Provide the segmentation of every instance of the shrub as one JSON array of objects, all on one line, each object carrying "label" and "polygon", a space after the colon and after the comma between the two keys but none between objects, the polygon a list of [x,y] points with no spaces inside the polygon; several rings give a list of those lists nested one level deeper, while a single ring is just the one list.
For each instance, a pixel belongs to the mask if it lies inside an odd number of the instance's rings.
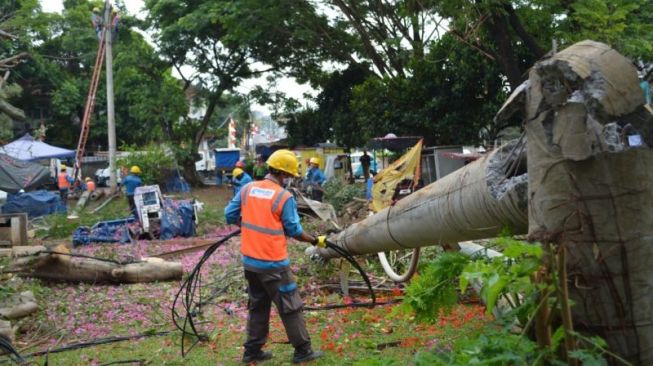
[{"label": "shrub", "polygon": [[437,320],[441,309],[447,309],[456,304],[458,300],[458,295],[457,291],[458,283],[458,278],[469,261],[467,257],[461,254],[448,252],[440,254],[433,262],[428,264],[420,271],[420,275],[414,278],[406,288],[403,307],[414,311],[417,319],[422,321],[433,322]]},{"label": "shrub", "polygon": [[365,198],[365,187],[361,184],[349,184],[339,179],[331,179],[325,183],[324,188],[325,194],[324,199],[332,205],[339,215],[345,204],[351,202],[354,197]]},{"label": "shrub", "polygon": [[134,146],[126,146],[121,149],[130,153],[128,156],[121,158],[117,160],[117,166],[129,168],[134,165],[139,166],[142,172],[141,177],[144,185],[149,185],[156,184],[163,185],[176,168],[176,162],[172,151],[164,145],[156,144],[152,144],[147,146],[138,148]]}]

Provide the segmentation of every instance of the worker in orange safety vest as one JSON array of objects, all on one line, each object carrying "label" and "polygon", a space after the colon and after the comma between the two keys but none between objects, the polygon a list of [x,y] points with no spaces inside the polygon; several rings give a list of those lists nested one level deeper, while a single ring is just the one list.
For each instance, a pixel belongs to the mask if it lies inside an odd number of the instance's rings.
[{"label": "worker in orange safety vest", "polygon": [[228,223],[241,225],[241,254],[248,286],[249,304],[249,314],[247,324],[247,339],[244,345],[243,363],[247,364],[272,358],[272,353],[262,350],[268,336],[271,305],[274,301],[285,328],[289,341],[295,347],[293,363],[306,362],[323,356],[322,352],[313,350],[302,312],[303,304],[290,268],[286,237],[290,237],[322,247],[326,246],[326,236],[314,237],[303,231],[298,215],[296,201],[292,194],[283,188],[291,179],[299,176],[297,158],[292,151],[282,149],[274,152],[267,161],[269,171],[264,180],[251,182],[243,186],[238,194],[232,199],[225,209],[225,216]]},{"label": "worker in orange safety vest", "polygon": [[85,183],[86,189],[87,191],[91,192],[95,191],[96,187],[95,182],[90,177],[86,177],[85,179]]},{"label": "worker in orange safety vest", "polygon": [[72,177],[68,176],[67,169],[66,165],[61,165],[60,170],[57,177],[57,184],[60,194],[61,198],[65,205],[67,199],[68,193],[70,187],[74,181]]}]

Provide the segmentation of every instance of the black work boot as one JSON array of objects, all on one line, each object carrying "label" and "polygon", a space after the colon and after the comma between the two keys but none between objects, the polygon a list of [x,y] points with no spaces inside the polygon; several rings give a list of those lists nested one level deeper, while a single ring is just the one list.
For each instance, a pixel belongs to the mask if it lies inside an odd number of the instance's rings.
[{"label": "black work boot", "polygon": [[273,356],[272,352],[268,351],[265,351],[259,350],[255,352],[245,351],[243,355],[242,362],[242,363],[247,364],[254,363],[259,361],[263,361],[271,359]]},{"label": "black work boot", "polygon": [[320,358],[324,356],[324,353],[320,351],[314,351],[310,348],[306,348],[308,349],[301,350],[301,351],[296,349],[294,353],[292,362],[295,364],[300,363],[306,362]]}]

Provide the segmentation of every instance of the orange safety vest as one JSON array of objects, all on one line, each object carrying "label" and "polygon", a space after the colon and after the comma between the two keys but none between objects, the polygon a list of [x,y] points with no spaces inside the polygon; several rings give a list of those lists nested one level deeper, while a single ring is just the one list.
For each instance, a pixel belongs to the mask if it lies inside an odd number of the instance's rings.
[{"label": "orange safety vest", "polygon": [[60,172],[58,176],[58,188],[61,189],[65,189],[69,188],[70,183],[69,185],[68,177],[66,172]]},{"label": "orange safety vest", "polygon": [[87,190],[91,192],[95,191],[95,182],[91,181],[90,181],[86,183],[87,189]]},{"label": "orange safety vest", "polygon": [[281,216],[284,204],[292,195],[273,181],[266,179],[248,184],[241,192],[241,254],[256,259],[268,261],[280,261],[288,258],[286,237],[284,231]]}]

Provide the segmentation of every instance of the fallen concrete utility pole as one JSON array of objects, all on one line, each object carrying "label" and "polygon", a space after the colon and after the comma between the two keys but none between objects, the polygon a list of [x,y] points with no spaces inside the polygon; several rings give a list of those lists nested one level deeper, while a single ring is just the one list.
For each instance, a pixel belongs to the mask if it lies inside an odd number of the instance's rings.
[{"label": "fallen concrete utility pole", "polygon": [[634,364],[653,365],[653,150],[653,115],[646,109],[636,70],[631,61],[603,44],[584,40],[538,63],[531,70],[525,100],[528,145],[529,239],[553,244],[559,256],[566,257],[567,281],[575,330],[601,335],[608,343],[611,350]]},{"label": "fallen concrete utility pole", "polygon": [[88,191],[84,191],[81,195],[75,207],[72,212],[67,218],[70,219],[78,219],[79,217],[79,213],[84,209],[91,194],[92,193]]},{"label": "fallen concrete utility pole", "polygon": [[[371,254],[383,251],[401,250],[498,236],[503,229],[507,227],[515,234],[524,234],[527,230],[527,182],[524,141],[520,140],[505,145],[483,158],[471,163],[422,189],[360,222],[352,225],[337,235],[334,242],[354,255]],[[333,258],[339,256],[330,249],[319,249],[317,253],[326,258]]]},{"label": "fallen concrete utility pole", "polygon": [[15,273],[21,276],[53,280],[76,282],[105,283],[133,283],[178,280],[182,279],[183,269],[180,262],[170,262],[157,258],[148,258],[138,262],[123,264],[107,260],[88,258],[72,257],[64,245],[60,245],[50,250],[42,246],[14,247],[14,260],[6,271]]}]

